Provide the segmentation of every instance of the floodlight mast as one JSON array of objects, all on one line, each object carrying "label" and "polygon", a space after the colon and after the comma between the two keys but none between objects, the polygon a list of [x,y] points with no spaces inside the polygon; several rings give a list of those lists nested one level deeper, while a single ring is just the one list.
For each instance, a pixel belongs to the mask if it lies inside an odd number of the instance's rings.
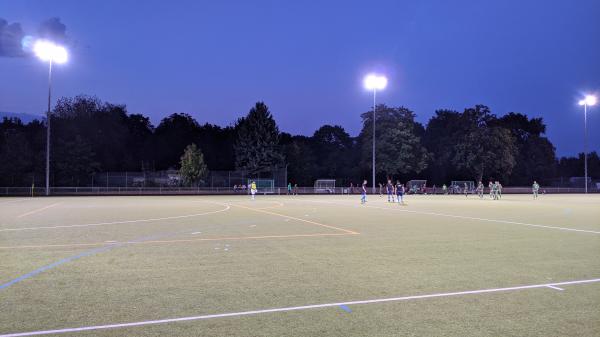
[{"label": "floodlight mast", "polygon": [[372,144],[372,194],[376,193],[376,186],[375,177],[376,173],[375,162],[376,150],[375,152],[376,144],[375,136],[376,126],[375,128],[376,120],[376,93],[378,89],[383,90],[387,85],[388,80],[385,76],[373,74],[365,76],[364,85],[367,90],[373,90],[373,111]]},{"label": "floodlight mast", "polygon": [[588,106],[594,106],[597,102],[597,98],[592,95],[587,95],[585,98],[579,101],[579,105],[584,106],[584,175],[585,193],[588,194],[588,168],[587,151],[588,153],[587,146],[588,139],[587,130],[587,112]]},{"label": "floodlight mast", "polygon": [[67,62],[68,54],[65,48],[48,41],[42,40],[38,40],[34,46],[34,53],[43,61],[47,61],[49,66],[48,77],[48,102],[46,118],[47,131],[46,140],[46,168],[45,195],[49,197],[50,191],[49,183],[50,181],[50,146],[51,124],[51,99],[52,77],[52,66],[54,62],[59,64]]}]

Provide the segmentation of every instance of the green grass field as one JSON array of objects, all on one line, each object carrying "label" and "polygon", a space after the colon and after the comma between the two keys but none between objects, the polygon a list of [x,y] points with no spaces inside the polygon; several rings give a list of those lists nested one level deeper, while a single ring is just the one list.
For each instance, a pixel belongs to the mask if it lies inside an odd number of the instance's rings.
[{"label": "green grass field", "polygon": [[600,336],[600,195],[545,195],[534,201],[530,195],[505,195],[501,201],[460,196],[408,196],[406,206],[388,203],[385,197],[371,196],[364,207],[356,196],[259,196],[254,202],[245,196],[187,196],[12,198],[0,198],[0,336],[60,335],[69,336],[553,336]]}]

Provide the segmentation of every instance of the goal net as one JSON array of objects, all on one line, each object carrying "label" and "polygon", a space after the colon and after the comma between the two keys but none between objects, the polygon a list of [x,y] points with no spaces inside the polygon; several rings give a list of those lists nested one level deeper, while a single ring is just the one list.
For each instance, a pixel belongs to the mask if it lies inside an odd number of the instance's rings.
[{"label": "goal net", "polygon": [[328,193],[332,194],[335,193],[335,179],[319,179],[315,181],[314,188],[315,193]]},{"label": "goal net", "polygon": [[422,194],[426,193],[426,186],[427,180],[411,180],[407,182],[407,192],[413,194]]},{"label": "goal net", "polygon": [[466,183],[467,193],[474,193],[475,189],[475,182],[473,181],[451,181],[450,190],[453,193],[465,193],[465,185]]},{"label": "goal net", "polygon": [[256,184],[257,188],[257,193],[274,193],[274,179],[248,179],[248,193],[253,180]]}]

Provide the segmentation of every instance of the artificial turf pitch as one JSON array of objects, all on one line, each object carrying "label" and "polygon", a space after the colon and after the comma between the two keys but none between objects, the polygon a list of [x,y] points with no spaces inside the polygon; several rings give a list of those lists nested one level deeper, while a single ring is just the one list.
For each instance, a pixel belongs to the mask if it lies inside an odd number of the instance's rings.
[{"label": "artificial turf pitch", "polygon": [[[246,196],[185,196],[0,198],[0,336],[22,333],[24,337],[42,331],[44,335],[88,336],[600,336],[600,195],[544,195],[534,201],[530,195],[505,195],[501,201],[480,200],[475,196],[408,196],[406,206],[388,203],[386,197],[370,196],[367,205],[360,205],[359,196],[258,196],[254,202]],[[82,327],[90,330],[62,330]],[[587,283],[562,284],[582,280]],[[118,325],[137,322],[141,325]]]}]

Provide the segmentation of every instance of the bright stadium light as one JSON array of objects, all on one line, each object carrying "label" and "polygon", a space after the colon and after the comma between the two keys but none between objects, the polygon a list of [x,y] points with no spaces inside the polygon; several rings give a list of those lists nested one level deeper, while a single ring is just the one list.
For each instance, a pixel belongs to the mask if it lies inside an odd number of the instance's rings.
[{"label": "bright stadium light", "polygon": [[579,105],[584,107],[584,173],[585,193],[588,193],[588,175],[587,146],[587,114],[588,106],[594,106],[597,102],[596,96],[590,95],[586,95],[583,99],[579,101]]},{"label": "bright stadium light", "polygon": [[68,54],[65,48],[48,41],[42,40],[38,40],[34,45],[33,49],[35,53],[41,60],[45,61],[49,61],[54,63],[61,64],[66,63],[68,59]]},{"label": "bright stadium light", "polygon": [[383,90],[387,85],[388,81],[386,77],[381,75],[373,74],[368,74],[364,79],[364,87],[368,90],[373,90],[373,119],[372,160],[372,193],[376,193],[375,170],[375,130],[376,108],[376,94],[377,90]]},{"label": "bright stadium light", "polygon": [[48,62],[49,67],[48,106],[46,120],[47,125],[46,154],[46,186],[45,193],[48,197],[50,193],[49,187],[50,171],[50,143],[51,121],[50,117],[51,113],[51,91],[52,67],[53,63],[62,64],[67,62],[68,58],[68,54],[65,48],[46,40],[37,40],[33,46],[33,50],[37,57],[43,61]]},{"label": "bright stadium light", "polygon": [[591,95],[587,95],[585,98],[579,101],[579,105],[583,106],[585,105],[589,106],[593,106],[597,103],[597,99],[595,96]]},{"label": "bright stadium light", "polygon": [[371,90],[380,90],[385,89],[386,86],[388,81],[386,77],[373,74],[370,74],[365,77],[364,81],[364,85],[366,89]]}]

